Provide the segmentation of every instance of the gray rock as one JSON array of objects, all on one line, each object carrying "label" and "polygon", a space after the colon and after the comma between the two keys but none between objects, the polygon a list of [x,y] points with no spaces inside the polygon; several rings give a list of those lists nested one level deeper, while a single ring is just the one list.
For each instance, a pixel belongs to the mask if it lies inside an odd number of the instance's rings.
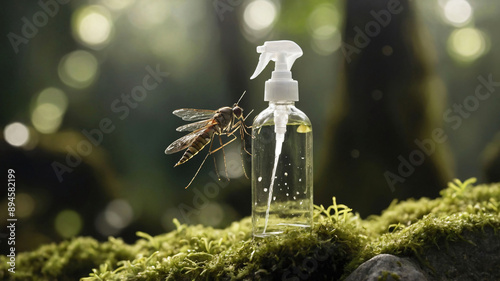
[{"label": "gray rock", "polygon": [[376,281],[380,280],[391,281],[429,281],[422,272],[419,266],[409,259],[407,258],[401,258],[393,255],[385,254],[380,254],[367,261],[362,264],[344,280],[346,281]]}]

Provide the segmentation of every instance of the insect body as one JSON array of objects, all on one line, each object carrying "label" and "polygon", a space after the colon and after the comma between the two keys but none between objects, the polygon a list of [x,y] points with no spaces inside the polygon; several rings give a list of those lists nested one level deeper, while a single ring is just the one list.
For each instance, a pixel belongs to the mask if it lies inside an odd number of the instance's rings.
[{"label": "insect body", "polygon": [[[185,131],[192,131],[187,135],[175,141],[166,148],[165,153],[170,154],[186,149],[180,160],[176,163],[174,167],[183,164],[193,157],[207,145],[210,143],[209,151],[196,173],[186,188],[190,185],[200,170],[207,157],[230,143],[236,139],[235,133],[239,130],[242,140],[245,133],[248,134],[246,130],[247,127],[244,122],[246,118],[243,115],[243,109],[238,106],[239,101],[231,107],[223,107],[216,110],[210,110],[184,108],[176,110],[172,113],[186,121],[198,121],[196,122],[181,126],[175,129],[180,132]],[[219,137],[220,145],[217,149],[212,150],[213,139],[216,134]],[[233,138],[224,144],[222,142],[221,135],[233,136]]]}]

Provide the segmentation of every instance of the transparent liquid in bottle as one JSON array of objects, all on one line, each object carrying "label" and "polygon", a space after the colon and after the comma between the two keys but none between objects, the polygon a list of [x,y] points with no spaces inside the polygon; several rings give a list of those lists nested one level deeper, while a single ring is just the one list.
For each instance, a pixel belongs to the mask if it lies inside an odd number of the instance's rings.
[{"label": "transparent liquid in bottle", "polygon": [[[257,237],[279,234],[288,229],[311,229],[313,218],[313,196],[312,128],[308,117],[288,102],[287,106],[288,118],[284,142],[276,165],[275,160],[276,136],[272,112],[263,111],[255,120],[252,130],[252,208],[253,235]],[[274,167],[276,169],[272,191],[270,196],[272,176]]]}]

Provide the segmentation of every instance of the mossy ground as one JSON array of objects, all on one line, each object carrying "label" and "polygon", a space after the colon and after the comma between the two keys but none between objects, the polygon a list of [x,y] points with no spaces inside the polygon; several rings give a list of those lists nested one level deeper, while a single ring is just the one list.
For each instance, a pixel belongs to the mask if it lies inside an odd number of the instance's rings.
[{"label": "mossy ground", "polygon": [[394,203],[380,215],[363,220],[344,205],[333,203],[331,207],[315,206],[315,223],[311,232],[290,232],[285,235],[253,240],[251,236],[251,222],[249,217],[234,223],[226,229],[214,229],[209,227],[181,225],[176,221],[177,229],[169,233],[153,237],[139,232],[140,239],[134,245],[127,245],[119,239],[111,238],[106,242],[98,242],[91,238],[81,237],[57,244],[46,245],[33,252],[22,253],[17,256],[15,274],[9,273],[6,257],[0,256],[0,280],[76,280],[80,278],[87,280],[316,280],[336,280],[343,279],[363,262],[378,254],[384,253],[412,257],[436,274],[443,274],[433,269],[429,262],[437,251],[432,250],[464,243],[474,246],[474,234],[487,236],[497,240],[500,236],[500,184],[483,185],[472,187],[473,180],[464,182],[456,181],[441,192],[441,197],[433,200],[425,198]]}]

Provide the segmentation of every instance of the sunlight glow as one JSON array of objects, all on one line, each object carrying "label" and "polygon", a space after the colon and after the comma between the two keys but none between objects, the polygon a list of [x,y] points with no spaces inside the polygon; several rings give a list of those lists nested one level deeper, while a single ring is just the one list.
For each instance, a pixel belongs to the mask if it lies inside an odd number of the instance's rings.
[{"label": "sunlight glow", "polygon": [[28,143],[30,136],[28,128],[23,124],[18,122],[14,122],[6,126],[4,129],[3,135],[6,142],[13,146],[18,147],[22,146]]},{"label": "sunlight glow", "polygon": [[477,29],[473,28],[464,28],[453,31],[448,40],[448,50],[450,54],[455,59],[459,61],[468,62],[473,61],[483,55],[486,51],[486,41],[483,33]]},{"label": "sunlight glow", "polygon": [[72,87],[77,88],[84,88],[90,85],[94,81],[97,74],[98,68],[98,62],[96,58],[90,53],[82,50],[78,50],[71,53],[63,57],[59,63],[58,72],[60,79],[66,84]]},{"label": "sunlight glow", "polygon": [[462,26],[466,24],[471,20],[472,16],[472,8],[470,4],[465,0],[448,0],[444,6],[443,11],[446,21],[455,26]]},{"label": "sunlight glow", "polygon": [[99,49],[108,43],[113,30],[113,23],[110,15],[107,9],[102,6],[94,5],[82,8],[75,12],[73,19],[73,26],[74,33],[80,42],[92,48]]},{"label": "sunlight glow", "polygon": [[270,1],[264,0],[254,0],[247,5],[244,11],[243,18],[246,26],[255,31],[261,31],[270,28],[276,19],[277,15],[277,9],[274,3]]}]

